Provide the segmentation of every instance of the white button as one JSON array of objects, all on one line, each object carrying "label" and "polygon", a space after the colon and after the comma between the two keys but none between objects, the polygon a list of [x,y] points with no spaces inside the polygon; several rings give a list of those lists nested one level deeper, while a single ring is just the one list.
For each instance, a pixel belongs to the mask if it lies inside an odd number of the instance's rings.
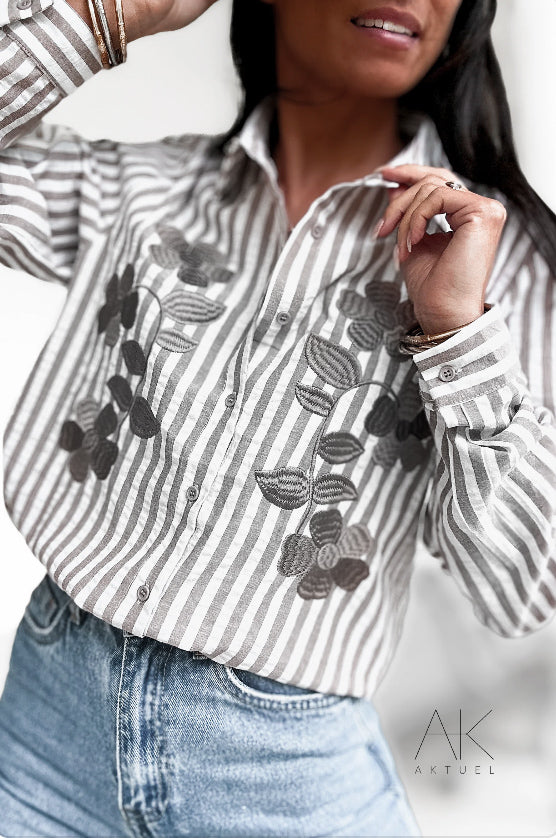
[{"label": "white button", "polygon": [[143,602],[147,600],[149,596],[150,592],[149,584],[145,584],[141,585],[137,590],[137,601]]},{"label": "white button", "polygon": [[188,487],[186,491],[186,495],[189,500],[193,501],[197,499],[199,495],[199,488],[196,484],[192,484],[192,485]]},{"label": "white button", "polygon": [[226,406],[231,407],[233,407],[236,401],[237,396],[235,392],[231,392],[226,396],[225,401]]},{"label": "white button", "polygon": [[290,321],[291,317],[290,313],[286,311],[282,311],[277,314],[276,319],[282,326]]},{"label": "white button", "polygon": [[455,377],[455,370],[453,366],[449,365],[446,365],[440,368],[438,376],[440,380],[444,382],[448,382],[452,381]]},{"label": "white button", "polygon": [[317,239],[321,237],[323,233],[323,229],[321,225],[317,224],[311,229],[312,236],[316,239]]},{"label": "white button", "polygon": [[25,10],[29,8],[32,4],[32,0],[17,0],[16,4],[18,9],[21,10]]}]

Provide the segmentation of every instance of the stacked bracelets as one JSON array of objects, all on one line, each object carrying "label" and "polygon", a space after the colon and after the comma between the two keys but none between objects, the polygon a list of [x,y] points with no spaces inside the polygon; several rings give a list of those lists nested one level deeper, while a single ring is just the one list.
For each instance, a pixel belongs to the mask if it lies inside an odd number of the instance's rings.
[{"label": "stacked bracelets", "polygon": [[88,4],[94,33],[99,51],[103,68],[107,69],[125,62],[127,58],[127,42],[122,4],[122,0],[115,0],[115,7],[120,45],[118,49],[113,46],[105,9],[102,0],[88,0]]},{"label": "stacked bracelets", "polygon": [[[445,340],[459,332],[465,326],[470,325],[468,323],[449,331],[432,335],[424,333],[417,322],[414,326],[410,327],[399,343],[399,351],[403,354],[408,355],[412,355],[436,346]],[[492,304],[484,304],[484,312],[491,310]]]}]

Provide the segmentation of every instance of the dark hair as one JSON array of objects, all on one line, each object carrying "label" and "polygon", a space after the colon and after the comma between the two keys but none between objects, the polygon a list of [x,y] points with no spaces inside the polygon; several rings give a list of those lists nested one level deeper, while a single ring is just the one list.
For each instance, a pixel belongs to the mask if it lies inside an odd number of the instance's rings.
[{"label": "dark hair", "polygon": [[[537,247],[556,276],[556,215],[529,184],[519,165],[514,142],[509,108],[504,83],[489,32],[496,13],[496,0],[462,0],[446,48],[423,79],[399,100],[400,107],[429,115],[434,122],[453,170],[477,184],[495,188],[505,195],[521,213],[524,222]],[[243,105],[235,122],[220,142],[220,148],[240,130],[252,110],[264,97],[277,91],[274,33],[274,7],[259,0],[234,0],[231,25],[231,46],[234,61],[244,93]]]}]

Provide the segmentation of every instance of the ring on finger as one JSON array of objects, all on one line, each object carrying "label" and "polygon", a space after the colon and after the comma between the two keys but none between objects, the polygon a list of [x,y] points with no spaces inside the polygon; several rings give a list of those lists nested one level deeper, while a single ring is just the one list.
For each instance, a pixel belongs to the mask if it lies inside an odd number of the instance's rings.
[{"label": "ring on finger", "polygon": [[464,190],[465,186],[461,183],[456,181],[448,181],[444,184],[454,190]]}]

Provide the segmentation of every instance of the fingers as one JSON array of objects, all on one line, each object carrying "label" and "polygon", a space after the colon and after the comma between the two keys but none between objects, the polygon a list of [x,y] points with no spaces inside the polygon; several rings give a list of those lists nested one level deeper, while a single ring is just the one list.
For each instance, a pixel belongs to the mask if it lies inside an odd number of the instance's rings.
[{"label": "fingers", "polygon": [[425,176],[433,176],[438,178],[444,182],[455,179],[454,173],[448,170],[448,169],[409,164],[390,167],[386,166],[377,169],[385,178],[402,184],[411,185],[423,180]]},{"label": "fingers", "polygon": [[416,201],[423,200],[431,191],[444,183],[438,176],[429,175],[424,182],[422,177],[419,182],[407,188],[401,193],[396,189],[393,196],[390,194],[390,203],[383,216],[383,223],[380,229],[380,237],[384,237],[390,234],[400,222],[408,210]]}]

